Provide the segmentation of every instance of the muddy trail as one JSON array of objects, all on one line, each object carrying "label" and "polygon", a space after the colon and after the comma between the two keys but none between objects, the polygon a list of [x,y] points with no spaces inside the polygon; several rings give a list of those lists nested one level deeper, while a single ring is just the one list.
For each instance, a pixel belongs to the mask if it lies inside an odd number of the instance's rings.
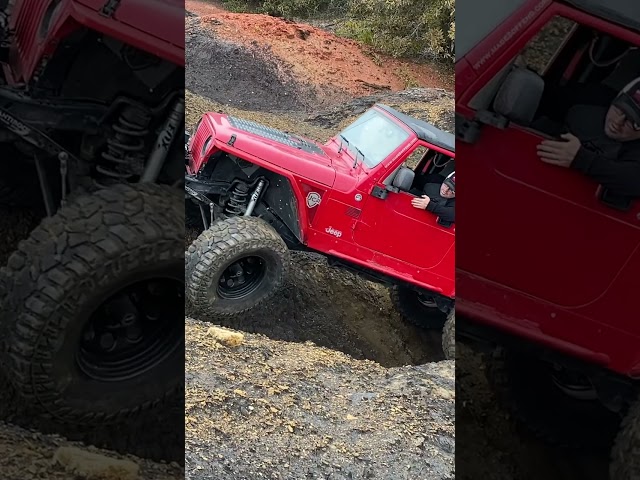
[{"label": "muddy trail", "polygon": [[291,342],[304,343],[309,341],[319,346],[345,353],[355,359],[368,359],[386,367],[394,367],[438,361],[444,358],[441,348],[441,335],[415,327],[402,321],[391,303],[387,289],[343,270],[328,266],[325,258],[312,254],[294,252],[292,256],[293,271],[282,290],[260,309],[247,314],[229,319],[199,317],[187,303],[185,315],[196,317],[200,320],[247,332],[265,335],[273,339]]}]

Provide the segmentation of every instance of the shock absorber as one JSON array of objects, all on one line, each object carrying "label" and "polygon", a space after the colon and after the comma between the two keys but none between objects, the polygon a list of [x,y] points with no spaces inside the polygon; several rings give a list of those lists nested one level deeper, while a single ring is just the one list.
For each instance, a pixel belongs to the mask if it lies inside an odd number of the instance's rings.
[{"label": "shock absorber", "polygon": [[144,163],[145,137],[149,132],[148,127],[151,119],[147,113],[135,107],[128,107],[121,113],[116,122],[112,127],[113,133],[107,140],[107,148],[101,155],[101,161],[96,167],[96,172],[101,178],[96,180],[96,184],[102,188],[111,184],[129,180],[142,170]]},{"label": "shock absorber", "polygon": [[225,208],[225,214],[232,216],[240,216],[244,214],[245,208],[247,204],[247,200],[249,192],[249,189],[247,185],[243,183],[238,183],[234,188],[230,195],[230,197]]},{"label": "shock absorber", "polygon": [[257,188],[256,188],[251,196],[250,202],[243,216],[249,216],[252,214],[256,204],[265,185],[265,181],[261,179],[258,184]]}]

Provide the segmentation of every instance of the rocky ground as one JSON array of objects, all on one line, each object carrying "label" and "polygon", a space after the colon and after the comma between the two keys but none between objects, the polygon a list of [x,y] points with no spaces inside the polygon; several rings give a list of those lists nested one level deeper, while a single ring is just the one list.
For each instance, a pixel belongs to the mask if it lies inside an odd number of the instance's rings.
[{"label": "rocky ground", "polygon": [[186,478],[195,480],[207,478],[249,480],[260,478],[281,479],[317,478],[346,479],[375,479],[454,478],[454,363],[449,361],[412,366],[385,368],[372,361],[356,360],[336,350],[319,347],[310,342],[302,343],[274,340],[262,335],[244,334],[244,339],[230,346],[215,332],[209,332],[210,324],[187,318],[186,417]]},{"label": "rocky ground", "polygon": [[77,442],[72,442],[57,435],[45,435],[10,424],[0,423],[0,477],[5,480],[33,480],[37,479],[66,480],[176,480],[184,477],[184,469],[176,463],[167,464],[157,463],[130,455],[123,455],[100,449]]}]

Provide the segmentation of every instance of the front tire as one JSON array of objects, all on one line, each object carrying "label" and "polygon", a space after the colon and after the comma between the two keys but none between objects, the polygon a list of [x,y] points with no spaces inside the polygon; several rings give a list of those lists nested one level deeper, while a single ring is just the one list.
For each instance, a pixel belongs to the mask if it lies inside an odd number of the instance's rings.
[{"label": "front tire", "polygon": [[425,294],[407,287],[399,286],[394,286],[391,290],[390,294],[391,300],[395,308],[400,314],[404,321],[424,329],[442,330],[447,319],[447,315],[438,308],[433,300]]},{"label": "front tire", "polygon": [[130,186],[120,185],[75,200],[41,223],[9,258],[7,267],[0,271],[4,295],[0,323],[5,330],[8,375],[28,407],[37,408],[37,414],[71,423],[94,424],[123,418],[162,403],[182,387],[184,362],[184,278],[183,274],[184,238],[184,216],[180,192],[175,189],[153,185]]},{"label": "front tire", "polygon": [[288,274],[290,266],[290,255],[286,244],[278,234],[267,222],[257,217],[232,217],[216,222],[199,236],[188,249],[185,260],[186,295],[194,310],[203,316],[226,317],[247,312],[257,307],[270,298],[279,290]]}]

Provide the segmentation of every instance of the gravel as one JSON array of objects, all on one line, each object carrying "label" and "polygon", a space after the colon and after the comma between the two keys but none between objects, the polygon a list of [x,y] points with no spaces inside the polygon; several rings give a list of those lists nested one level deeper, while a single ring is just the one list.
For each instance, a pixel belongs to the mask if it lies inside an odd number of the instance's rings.
[{"label": "gravel", "polygon": [[298,343],[274,340],[262,335],[245,334],[243,343],[236,347],[224,346],[207,333],[210,324],[187,317],[186,418],[186,478],[191,480],[208,479],[293,479],[306,478],[357,479],[364,478],[377,479],[454,478],[454,417],[455,413],[454,363],[449,361],[386,369],[373,361],[353,359],[341,352],[319,347],[310,342]]}]

